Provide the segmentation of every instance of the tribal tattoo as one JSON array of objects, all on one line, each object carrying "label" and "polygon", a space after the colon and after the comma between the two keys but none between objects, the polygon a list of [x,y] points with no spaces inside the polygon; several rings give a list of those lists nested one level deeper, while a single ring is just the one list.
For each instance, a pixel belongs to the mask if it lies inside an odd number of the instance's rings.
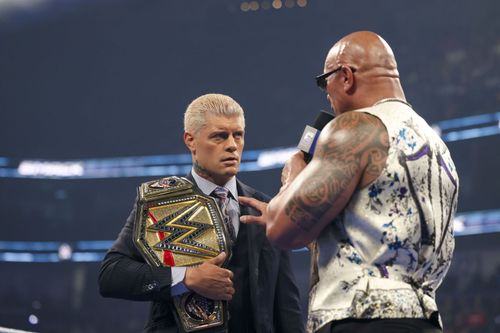
[{"label": "tribal tattoo", "polygon": [[[335,203],[342,196],[352,194],[345,191],[360,185],[363,182],[375,180],[380,174],[385,166],[389,146],[387,131],[379,119],[369,114],[357,112],[347,112],[336,118],[331,129],[326,132],[328,139],[323,144],[319,143],[314,157],[320,162],[319,172],[309,177],[286,205],[285,212],[292,222],[305,231],[309,231],[314,225]],[[335,138],[336,133],[340,135],[341,141]]]}]

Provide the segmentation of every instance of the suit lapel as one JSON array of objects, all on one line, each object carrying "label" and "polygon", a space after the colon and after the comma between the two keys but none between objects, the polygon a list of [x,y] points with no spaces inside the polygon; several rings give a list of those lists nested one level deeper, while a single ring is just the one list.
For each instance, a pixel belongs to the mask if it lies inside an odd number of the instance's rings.
[{"label": "suit lapel", "polygon": [[[257,300],[259,288],[258,284],[259,266],[259,262],[262,245],[265,239],[265,233],[262,227],[248,223],[246,226],[247,233],[248,255],[249,273],[250,295],[254,316],[258,317],[257,314],[259,310],[259,298]],[[252,188],[237,180],[237,187],[238,195],[250,197],[255,197],[255,190]],[[254,209],[247,206],[240,205],[240,215],[260,215],[260,213]],[[191,172],[185,177],[196,184]]]},{"label": "suit lapel", "polygon": [[[246,225],[247,229],[248,243],[253,245],[249,247],[248,254],[249,252],[249,268],[251,272],[255,272],[255,277],[252,273],[250,277],[257,279],[257,275],[259,264],[260,249],[261,249],[263,241],[265,240],[265,233],[260,226],[250,224]],[[237,190],[239,195],[251,197],[255,197],[255,190],[252,188],[241,182],[237,178]],[[240,215],[259,215],[260,213],[254,209],[246,206],[240,205]],[[187,179],[196,184],[196,183],[190,171],[186,176]],[[255,279],[255,284],[257,281]]]}]

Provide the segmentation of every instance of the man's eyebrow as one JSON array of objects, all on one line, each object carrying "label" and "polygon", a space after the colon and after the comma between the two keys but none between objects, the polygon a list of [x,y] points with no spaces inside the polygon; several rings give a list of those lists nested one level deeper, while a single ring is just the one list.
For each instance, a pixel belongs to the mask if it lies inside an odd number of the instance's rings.
[{"label": "man's eyebrow", "polygon": [[208,135],[211,136],[224,135],[228,134],[228,131],[226,130],[216,130],[212,132]]}]

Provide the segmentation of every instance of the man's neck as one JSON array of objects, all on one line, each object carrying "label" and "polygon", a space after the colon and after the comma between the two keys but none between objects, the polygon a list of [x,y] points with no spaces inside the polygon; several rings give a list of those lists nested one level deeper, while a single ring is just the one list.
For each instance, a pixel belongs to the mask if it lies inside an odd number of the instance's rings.
[{"label": "man's neck", "polygon": [[195,161],[193,163],[193,172],[197,172],[196,173],[198,176],[203,178],[214,183],[216,183],[215,182],[211,176],[209,171],[203,167]]},{"label": "man's neck", "polygon": [[225,182],[220,184],[214,182],[210,179],[206,178],[199,174],[198,174],[193,165],[193,168],[191,172],[194,179],[199,188],[206,194],[209,195],[213,190],[217,186],[222,186],[228,188],[234,198],[236,199],[238,195],[237,190],[236,177],[234,176]]}]

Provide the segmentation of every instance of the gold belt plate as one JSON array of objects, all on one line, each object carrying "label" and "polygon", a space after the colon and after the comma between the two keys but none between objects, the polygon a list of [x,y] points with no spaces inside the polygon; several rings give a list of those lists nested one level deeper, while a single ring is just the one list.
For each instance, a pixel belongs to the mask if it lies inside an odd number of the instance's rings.
[{"label": "gold belt plate", "polygon": [[[225,265],[230,261],[232,242],[218,206],[214,198],[205,195],[191,182],[187,178],[174,176],[144,183],[139,186],[138,192],[137,213],[134,234],[134,242],[145,259],[150,265],[158,267],[185,267],[198,265],[211,258],[215,257],[223,251],[227,254]],[[210,300],[203,297],[193,292],[189,292],[173,298],[176,316],[181,332],[190,332],[206,330],[213,332],[226,332],[228,315],[227,308],[227,302]]]}]

